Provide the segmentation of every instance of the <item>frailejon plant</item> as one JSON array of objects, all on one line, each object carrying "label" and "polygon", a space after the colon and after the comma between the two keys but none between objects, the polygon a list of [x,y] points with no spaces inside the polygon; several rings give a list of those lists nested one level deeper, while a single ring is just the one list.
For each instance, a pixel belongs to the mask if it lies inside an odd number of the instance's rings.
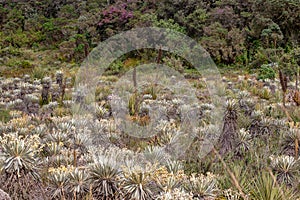
[{"label": "frailejon plant", "polygon": [[64,79],[64,75],[62,71],[60,71],[60,70],[56,72],[55,76],[56,80],[56,84],[60,85],[59,86],[58,93],[61,101],[63,101],[65,93],[66,85],[66,79]]},{"label": "frailejon plant", "polygon": [[42,146],[39,141],[39,138],[35,136],[28,136],[24,138],[15,133],[10,133],[1,138],[1,147],[2,151],[1,156],[1,170],[2,176],[3,186],[12,198],[19,199],[30,199],[34,197],[32,191],[34,189],[33,186],[37,184],[39,179],[38,167],[38,153],[42,150]]},{"label": "frailejon plant", "polygon": [[44,79],[43,77],[42,84],[43,87],[42,92],[42,105],[47,104],[49,101],[49,92],[51,85],[51,78],[49,77],[45,77]]},{"label": "frailejon plant", "polygon": [[164,161],[166,159],[164,154],[163,151],[164,151],[162,147],[158,146],[152,146],[148,145],[147,147],[146,145],[145,151],[144,149],[143,155],[147,161],[151,162],[152,163],[160,163]]},{"label": "frailejon plant", "polygon": [[193,197],[196,198],[200,199],[202,198],[206,199],[207,198],[216,198],[219,192],[218,183],[217,178],[212,174],[208,173],[207,176],[206,176],[202,174],[198,176],[197,176],[194,174],[191,175],[184,185],[184,187],[188,192],[192,192],[193,193]]},{"label": "frailejon plant", "polygon": [[55,168],[49,168],[48,172],[49,172],[47,179],[48,184],[51,194],[51,198],[57,199],[58,198],[64,200],[68,198],[70,194],[67,190],[67,188],[70,183],[69,184],[70,179],[69,175],[74,169],[74,167],[72,166],[66,166],[62,165],[62,166]]},{"label": "frailejon plant", "polygon": [[248,98],[250,97],[250,94],[246,91],[242,91],[238,93],[238,103],[241,110],[242,111],[248,116],[251,115],[252,112],[254,107],[254,103],[252,99]]},{"label": "frailejon plant", "polygon": [[228,200],[242,200],[242,199],[241,195],[237,192],[231,189],[228,189],[223,191],[223,196]]},{"label": "frailejon plant", "polygon": [[132,168],[124,168],[123,170],[122,183],[122,187],[125,195],[125,199],[147,200],[155,199],[152,190],[150,189],[150,185],[152,170],[147,168],[143,170],[140,166],[136,166]]},{"label": "frailejon plant", "polygon": [[221,135],[220,140],[221,145],[220,154],[224,154],[230,151],[234,148],[235,144],[234,143],[237,132],[237,128],[238,110],[237,105],[235,100],[228,100],[226,104],[226,108],[225,115],[223,120],[224,120],[223,130]]},{"label": "frailejon plant", "polygon": [[173,191],[177,188],[180,189],[182,185],[184,180],[186,179],[186,175],[185,175],[183,170],[177,171],[176,173],[170,172],[169,172],[165,166],[161,166],[156,169],[151,177],[155,182],[156,185],[159,192],[166,192]]},{"label": "frailejon plant", "polygon": [[258,94],[260,98],[268,100],[272,97],[271,92],[269,89],[265,88],[261,89],[263,90],[260,90]]},{"label": "frailejon plant", "polygon": [[295,158],[298,158],[299,154],[300,135],[300,130],[296,127],[292,127],[285,133],[282,144],[283,148],[283,152],[289,155],[294,155]]},{"label": "frailejon plant", "polygon": [[166,170],[167,169],[169,173],[171,173],[175,174],[180,171],[183,170],[183,166],[181,162],[177,160],[167,160],[166,166]]},{"label": "frailejon plant", "polygon": [[300,164],[299,159],[295,159],[294,157],[290,156],[283,155],[281,156],[272,156],[270,157],[271,161],[271,167],[276,174],[279,182],[283,182],[289,185],[291,185],[293,184],[295,180],[299,175]]},{"label": "frailejon plant", "polygon": [[89,175],[87,170],[83,168],[76,168],[70,173],[69,178],[69,182],[71,183],[67,185],[67,189],[73,196],[72,200],[73,199],[84,199],[90,194],[89,189],[90,191],[90,186]]},{"label": "frailejon plant", "polygon": [[18,177],[22,176],[22,173],[30,173],[34,176],[37,176],[36,171],[36,156],[34,152],[34,149],[31,148],[30,144],[26,144],[25,140],[19,139],[15,139],[14,141],[10,141],[5,144],[4,143],[2,147],[3,151],[3,158],[6,158],[3,163],[2,170],[3,171],[10,174],[14,174]]},{"label": "frailejon plant", "polygon": [[238,133],[236,138],[237,142],[235,150],[235,153],[240,156],[244,155],[251,147],[251,143],[252,137],[249,132],[249,130],[245,130],[243,127],[242,129],[240,129]]},{"label": "frailejon plant", "polygon": [[92,188],[92,193],[94,198],[99,199],[106,199],[108,200],[117,198],[121,198],[122,194],[118,180],[119,180],[119,176],[121,172],[117,165],[117,163],[111,159],[107,158],[100,158],[96,163],[90,166],[90,177]]},{"label": "frailejon plant", "polygon": [[108,112],[108,110],[104,107],[100,105],[96,105],[95,108],[96,111],[95,112],[97,118],[100,119],[104,118],[105,116]]},{"label": "frailejon plant", "polygon": [[282,101],[284,107],[285,107],[286,99],[285,101],[287,89],[287,81],[288,83],[287,78],[288,77],[284,74],[283,73],[280,69],[279,71],[279,74],[280,82],[283,94]]},{"label": "frailejon plant", "polygon": [[157,199],[155,200],[174,200],[172,199],[181,200],[192,200],[194,199],[192,194],[190,193],[188,193],[182,189],[176,188],[175,189],[170,191],[164,192],[163,192],[155,198]]}]

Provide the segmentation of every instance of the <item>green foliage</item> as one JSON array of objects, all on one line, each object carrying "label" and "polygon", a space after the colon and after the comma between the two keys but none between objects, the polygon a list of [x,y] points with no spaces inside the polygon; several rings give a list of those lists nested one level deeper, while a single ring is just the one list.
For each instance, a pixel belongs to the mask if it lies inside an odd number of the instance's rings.
[{"label": "green foliage", "polygon": [[97,87],[95,92],[96,100],[98,101],[102,101],[106,99],[107,99],[107,98],[111,93],[111,88],[104,86],[101,86]]},{"label": "green foliage", "polygon": [[23,54],[20,49],[12,47],[13,46],[7,46],[9,47],[4,47],[0,49],[0,53],[1,57],[8,56],[22,56]]},{"label": "green foliage", "polygon": [[202,8],[198,8],[191,13],[185,18],[184,19],[184,27],[187,27],[187,32],[193,36],[197,37],[197,34],[201,34],[204,27],[207,19],[209,18],[208,14],[206,10]]},{"label": "green foliage", "polygon": [[0,121],[3,122],[8,122],[9,121],[11,117],[9,113],[9,110],[1,109],[0,110]]},{"label": "green foliage", "polygon": [[30,61],[26,60],[20,60],[10,59],[7,63],[8,66],[12,67],[25,68],[23,69],[30,68],[32,67],[32,63],[31,65]]},{"label": "green foliage", "polygon": [[132,22],[137,23],[141,23],[141,26],[145,26],[142,24],[145,24],[149,26],[153,26],[162,28],[171,29],[175,31],[177,31],[182,33],[186,33],[186,28],[180,25],[173,20],[175,19],[160,19],[154,14],[147,14],[149,13],[141,15],[138,19],[139,22],[135,21]]},{"label": "green foliage", "polygon": [[229,30],[220,23],[219,22],[215,22],[207,26],[203,29],[204,33],[204,37],[202,37],[200,42],[207,51],[210,52],[217,62],[222,63],[229,64],[233,63],[236,59],[236,57],[242,55],[244,51],[244,43],[245,39],[243,35],[244,35],[242,31],[236,28]]},{"label": "green foliage", "polygon": [[5,19],[4,17],[3,24],[3,29],[8,32],[12,32],[16,30],[21,29],[24,27],[25,18],[21,9],[15,8],[11,8],[13,9],[7,9],[6,12],[7,14]]},{"label": "green foliage", "polygon": [[81,62],[85,56],[83,52],[86,44],[89,44],[88,48],[93,46],[102,40],[119,32],[134,27],[155,26],[175,30],[199,40],[203,46],[211,55],[215,61],[221,64],[234,64],[247,65],[251,63],[256,67],[274,60],[268,56],[264,59],[257,55],[258,47],[278,49],[285,49],[289,45],[295,46],[300,37],[297,31],[300,27],[299,9],[299,4],[296,0],[285,2],[281,0],[262,2],[252,0],[244,2],[235,0],[215,1],[178,1],[163,0],[157,3],[153,1],[139,2],[105,1],[92,0],[85,2],[76,2],[66,3],[62,1],[38,1],[35,5],[30,2],[1,4],[0,11],[1,15],[0,20],[0,48],[11,45],[18,48],[22,47],[40,49],[56,49],[60,44],[79,34],[86,35],[84,39],[76,42],[76,46],[72,50],[76,52],[71,59],[61,59],[66,62]]},{"label": "green foliage", "polygon": [[129,114],[132,116],[136,115],[137,114],[138,114],[140,107],[140,101],[139,103],[140,99],[138,98],[140,98],[138,94],[136,93],[135,93],[131,95],[129,99],[128,104]]},{"label": "green foliage", "polygon": [[292,200],[296,198],[296,195],[290,190],[286,188],[279,186],[277,186],[275,181],[268,172],[263,172],[262,174],[258,175],[250,186],[251,190],[251,199],[256,200]]},{"label": "green foliage", "polygon": [[271,23],[267,28],[262,30],[261,35],[261,36],[265,41],[267,46],[269,46],[270,40],[272,43],[273,48],[276,48],[278,42],[283,39],[283,35],[278,24],[274,23]]},{"label": "green foliage", "polygon": [[67,18],[65,19],[77,18],[79,14],[80,13],[77,13],[75,8],[74,5],[70,4],[71,5],[66,5],[62,6],[59,12],[59,16],[62,17]]},{"label": "green foliage", "polygon": [[44,31],[48,32],[49,31],[53,31],[57,29],[57,27],[55,27],[54,22],[55,21],[51,20],[49,21],[44,23],[42,27],[43,27]]},{"label": "green foliage", "polygon": [[186,32],[184,27],[181,26],[172,19],[164,20],[161,19],[158,21],[155,20],[153,23],[153,25],[161,28],[166,28],[174,30],[179,32],[184,33]]},{"label": "green foliage", "polygon": [[85,44],[84,46],[84,44],[80,44],[75,48],[75,52],[83,53],[84,51]]},{"label": "green foliage", "polygon": [[64,26],[69,23],[70,23],[70,21],[66,19],[58,18],[49,18],[51,19],[46,19],[44,23],[42,25],[42,30],[41,30],[44,35],[46,43],[51,45],[51,46],[67,39],[68,37],[68,29]]},{"label": "green foliage", "polygon": [[36,79],[41,79],[45,77],[47,73],[46,74],[46,69],[42,67],[34,67],[31,73],[31,76]]},{"label": "green foliage", "polygon": [[43,41],[44,39],[44,38],[43,34],[39,31],[35,31],[25,32],[20,29],[17,29],[13,34],[5,35],[3,33],[0,32],[0,36],[1,35],[3,34],[3,36],[0,40],[0,47],[4,48],[8,46],[11,46],[16,48],[25,47],[30,47],[34,44],[32,43],[37,43]]},{"label": "green foliage", "polygon": [[294,122],[300,122],[300,111],[299,107],[297,108],[292,110],[291,113],[291,118],[292,118]]},{"label": "green foliage", "polygon": [[266,54],[263,48],[259,47],[256,51],[254,55],[253,56],[251,66],[253,68],[258,68],[265,64],[267,64],[270,60],[269,56]]},{"label": "green foliage", "polygon": [[122,61],[118,59],[118,60],[112,63],[108,68],[104,74],[107,75],[117,75],[121,72],[122,72],[124,68],[123,67],[123,63]]},{"label": "green foliage", "polygon": [[264,64],[264,66],[263,64],[259,70],[258,77],[256,77],[260,80],[271,79],[273,80],[275,78],[276,74],[275,70],[270,66]]}]

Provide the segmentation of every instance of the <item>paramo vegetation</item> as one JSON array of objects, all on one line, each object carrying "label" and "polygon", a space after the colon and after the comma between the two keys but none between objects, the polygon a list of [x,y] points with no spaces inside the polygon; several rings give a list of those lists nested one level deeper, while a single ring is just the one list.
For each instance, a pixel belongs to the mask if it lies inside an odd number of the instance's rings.
[{"label": "paramo vegetation", "polygon": [[[0,6],[0,199],[56,199],[67,200],[71,199],[138,200],[294,200],[300,200],[300,103],[299,80],[300,50],[300,2],[296,0],[224,0],[220,1],[176,0],[87,0],[83,1],[55,0],[1,1]],[[80,117],[73,114],[79,109],[76,103],[85,96],[84,92],[74,89],[75,76],[81,63],[98,43],[118,33],[138,27],[150,26],[169,28],[190,36],[208,51],[220,70],[224,87],[217,92],[225,98],[221,112],[222,124],[214,124],[215,108],[204,79],[184,58],[162,50],[141,49],[122,56],[109,66],[97,83],[92,113]],[[151,120],[149,112],[151,106],[164,112],[153,128],[157,134],[147,138],[134,137],[120,129],[114,117],[111,105],[114,87],[123,74],[141,64],[150,62],[162,63],[182,73],[194,91],[199,103],[188,105],[163,85],[148,83],[135,90],[126,103],[128,110],[128,120],[141,126],[147,126]],[[170,152],[182,134],[182,108],[195,110],[197,123],[190,132],[192,140],[183,153],[176,159],[163,152]],[[214,145],[203,157],[204,145],[207,139]]]}]

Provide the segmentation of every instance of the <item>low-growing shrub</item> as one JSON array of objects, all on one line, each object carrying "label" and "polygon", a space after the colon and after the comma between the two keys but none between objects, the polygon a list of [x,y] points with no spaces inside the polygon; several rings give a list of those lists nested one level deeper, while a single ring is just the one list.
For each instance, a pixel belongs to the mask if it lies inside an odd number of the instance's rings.
[{"label": "low-growing shrub", "polygon": [[274,79],[276,75],[276,74],[275,70],[271,67],[265,64],[263,65],[262,65],[259,71],[257,79],[258,78],[260,80],[270,79]]}]

